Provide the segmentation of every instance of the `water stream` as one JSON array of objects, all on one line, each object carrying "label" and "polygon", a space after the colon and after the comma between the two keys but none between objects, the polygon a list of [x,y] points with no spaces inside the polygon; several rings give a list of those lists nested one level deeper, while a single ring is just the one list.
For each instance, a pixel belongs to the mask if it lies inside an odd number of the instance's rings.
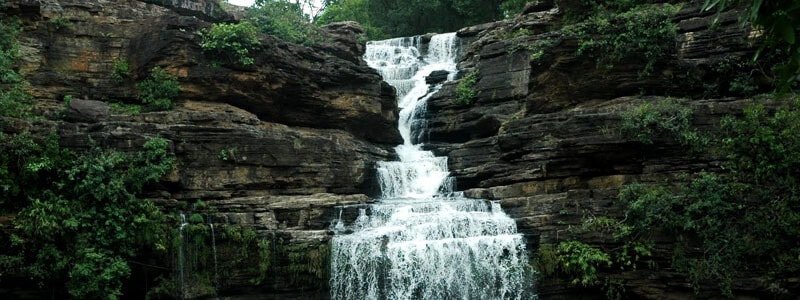
[{"label": "water stream", "polygon": [[181,211],[180,216],[181,221],[179,229],[179,235],[180,241],[178,251],[178,259],[179,281],[179,285],[180,299],[185,299],[186,295],[185,265],[184,244],[186,244],[186,238],[184,234],[184,228],[188,225],[185,214]]},{"label": "water stream", "polygon": [[434,71],[443,70],[448,72],[448,80],[453,80],[457,73],[456,62],[459,42],[454,33],[433,35],[424,52],[422,36],[368,42],[365,60],[383,76],[384,80],[396,88],[399,106],[401,110],[398,124],[404,143],[395,148],[399,161],[379,162],[377,167],[382,196],[375,204],[361,210],[356,221],[348,225],[340,218],[334,221],[331,260],[331,296],[335,299],[528,299],[536,297],[527,293],[532,281],[527,275],[527,257],[523,236],[517,232],[516,223],[504,213],[499,204],[484,200],[464,198],[461,193],[453,192],[453,183],[447,170],[447,157],[439,157],[415,144],[424,128],[425,101],[442,86],[426,84],[425,78]]}]

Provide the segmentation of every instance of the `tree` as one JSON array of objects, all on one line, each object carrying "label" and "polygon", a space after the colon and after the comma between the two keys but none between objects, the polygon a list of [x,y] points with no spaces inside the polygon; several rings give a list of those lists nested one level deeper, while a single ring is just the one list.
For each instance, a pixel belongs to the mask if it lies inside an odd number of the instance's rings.
[{"label": "tree", "polygon": [[764,44],[753,59],[757,60],[764,50],[777,52],[786,56],[785,61],[775,67],[777,86],[779,91],[788,91],[797,85],[800,80],[800,41],[797,37],[800,32],[800,2],[793,0],[776,0],[772,1],[752,0],[706,0],[703,10],[717,9],[718,12],[735,7],[743,7],[745,10],[741,22],[750,24],[757,29],[763,32]]},{"label": "tree", "polygon": [[[373,33],[384,33],[389,36],[408,36],[433,32],[451,32],[470,25],[502,19],[508,14],[521,10],[526,1],[521,0],[377,0],[330,0],[326,2],[325,9],[316,22],[323,24],[338,21],[352,20],[360,23],[366,28],[370,38],[383,37]],[[514,2],[509,4],[504,2]]]}]

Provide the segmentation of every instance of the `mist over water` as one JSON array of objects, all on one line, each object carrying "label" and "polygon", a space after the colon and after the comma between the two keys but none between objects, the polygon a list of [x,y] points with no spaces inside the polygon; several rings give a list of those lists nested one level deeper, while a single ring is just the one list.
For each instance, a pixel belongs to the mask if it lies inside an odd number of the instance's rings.
[{"label": "mist over water", "polygon": [[398,125],[404,143],[394,148],[400,161],[378,162],[377,169],[382,195],[378,202],[362,210],[353,224],[345,224],[342,219],[334,220],[331,260],[331,296],[335,299],[530,299],[535,296],[528,293],[532,281],[527,270],[528,261],[523,236],[517,232],[516,223],[504,213],[499,204],[483,200],[466,198],[453,190],[452,179],[448,176],[447,157],[438,157],[414,143],[424,128],[425,101],[442,86],[429,86],[424,79],[434,71],[448,71],[448,81],[454,79],[457,73],[458,39],[454,33],[434,35],[423,54],[422,36],[368,42],[365,58],[371,67],[379,71],[384,80],[396,88],[400,113]]}]

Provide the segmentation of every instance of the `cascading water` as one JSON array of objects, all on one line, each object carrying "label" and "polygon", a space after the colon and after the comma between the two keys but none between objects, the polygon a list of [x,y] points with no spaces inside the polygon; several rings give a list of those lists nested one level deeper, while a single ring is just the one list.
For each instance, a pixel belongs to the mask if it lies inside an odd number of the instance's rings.
[{"label": "cascading water", "polygon": [[367,209],[361,209],[360,214],[353,224],[345,224],[341,218],[334,220],[331,261],[331,294],[334,299],[529,299],[535,297],[527,293],[531,280],[526,276],[527,256],[523,238],[517,231],[515,222],[502,212],[499,204],[488,201],[464,198],[460,193],[453,193],[446,157],[437,157],[413,143],[421,122],[419,116],[424,114],[425,102],[441,85],[429,86],[424,78],[434,71],[443,70],[449,72],[448,81],[456,76],[457,38],[454,33],[432,36],[425,53],[421,53],[422,37],[400,38],[368,43],[365,60],[383,76],[384,80],[396,88],[400,108],[399,129],[405,143],[395,148],[400,161],[378,163],[378,174],[382,192],[381,199]]},{"label": "cascading water", "polygon": [[213,277],[214,283],[213,281],[215,295],[216,295],[219,284],[218,266],[217,251],[216,243],[215,230],[213,223],[209,223],[211,233],[212,249],[213,261],[214,279]]},{"label": "cascading water", "polygon": [[186,238],[184,234],[184,228],[188,225],[185,214],[181,211],[180,216],[181,221],[179,229],[179,235],[180,241],[178,251],[178,259],[179,281],[179,285],[180,299],[185,299],[186,295],[185,265],[184,249],[184,245],[186,242]]}]

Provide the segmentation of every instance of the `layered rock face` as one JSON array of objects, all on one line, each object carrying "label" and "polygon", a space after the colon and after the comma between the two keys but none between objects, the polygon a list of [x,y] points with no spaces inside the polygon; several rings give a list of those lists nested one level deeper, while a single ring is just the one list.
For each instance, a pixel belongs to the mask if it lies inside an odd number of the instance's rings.
[{"label": "layered rock face", "polygon": [[[390,148],[402,141],[396,128],[397,111],[393,90],[361,59],[364,49],[356,40],[361,28],[355,23],[335,24],[323,29],[324,42],[315,47],[292,44],[264,35],[260,48],[254,51],[255,64],[246,68],[219,64],[200,49],[198,31],[214,22],[237,20],[242,14],[242,9],[222,8],[217,1],[5,1],[0,18],[17,17],[23,24],[20,71],[29,82],[36,110],[49,120],[29,121],[7,120],[2,127],[5,132],[31,131],[46,134],[57,131],[63,146],[78,149],[100,146],[126,150],[138,149],[147,138],[160,137],[168,139],[177,158],[177,167],[146,195],[171,213],[189,209],[201,199],[207,206],[194,210],[212,223],[244,225],[293,249],[315,249],[328,243],[328,225],[335,215],[334,206],[368,202],[375,188],[374,161],[393,159]],[[278,257],[265,283],[254,287],[250,282],[255,275],[245,274],[219,281],[218,292],[236,290],[254,293],[297,295],[302,298],[325,297],[326,274],[314,274],[312,269],[285,274],[288,257]],[[109,113],[108,102],[138,103],[135,82],[143,80],[154,66],[177,76],[182,88],[174,110],[133,115]],[[114,81],[111,76],[114,65],[122,61],[129,63],[132,77]],[[62,100],[66,95],[74,100],[65,108]]]},{"label": "layered rock face", "polygon": [[[720,163],[716,158],[690,152],[674,140],[656,136],[651,146],[620,135],[621,113],[638,104],[675,97],[694,109],[692,122],[700,131],[713,132],[724,114],[739,114],[752,100],[730,95],[726,98],[701,100],[703,82],[731,81],[714,73],[714,64],[732,57],[749,58],[754,51],[748,32],[736,23],[736,12],[723,13],[717,26],[711,26],[714,12],[701,13],[699,3],[685,4],[673,19],[679,30],[674,55],[666,61],[661,61],[652,74],[642,76],[644,61],[630,60],[619,63],[610,69],[597,68],[594,59],[576,55],[578,42],[555,30],[562,15],[554,1],[536,1],[515,19],[462,29],[458,34],[464,41],[460,66],[462,74],[476,72],[478,80],[473,89],[477,94],[472,104],[464,105],[457,102],[456,82],[447,84],[428,103],[426,145],[438,155],[448,155],[450,171],[457,179],[457,187],[471,197],[497,200],[527,236],[529,249],[534,252],[540,245],[575,239],[610,249],[616,247],[612,236],[598,232],[578,233],[571,229],[596,216],[621,217],[622,210],[617,198],[619,188],[627,183],[673,181],[681,172],[718,171]],[[658,271],[643,269],[632,271],[604,270],[602,277],[621,283],[629,297],[655,299],[684,299],[696,297],[687,280],[672,270],[669,237],[665,236],[654,252],[654,260],[660,267]],[[600,289],[570,287],[569,283],[550,278],[539,281],[538,292],[542,299],[604,298]],[[748,278],[740,278],[733,283],[734,295],[745,298],[766,294],[770,283]],[[556,41],[543,53],[534,53],[521,45],[530,45],[543,40]],[[718,293],[713,286],[703,287],[700,296]],[[522,37],[508,37],[521,28],[530,33]]]}]

